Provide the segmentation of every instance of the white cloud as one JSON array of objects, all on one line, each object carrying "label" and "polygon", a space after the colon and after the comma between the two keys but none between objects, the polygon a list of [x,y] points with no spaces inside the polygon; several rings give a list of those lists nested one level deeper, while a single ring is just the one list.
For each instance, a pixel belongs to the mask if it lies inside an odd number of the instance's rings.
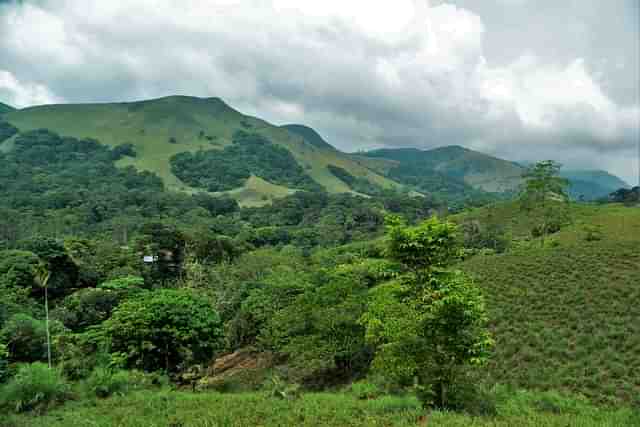
[{"label": "white cloud", "polygon": [[24,107],[32,105],[45,104],[53,103],[60,100],[50,92],[46,86],[37,83],[21,82],[10,72],[0,69],[0,99],[15,107]]},{"label": "white cloud", "polygon": [[[418,0],[399,0],[392,2],[349,1],[239,0],[147,0],[96,2],[65,0],[0,7],[0,70],[0,96],[9,92],[7,101],[20,105],[52,102],[56,97],[70,101],[118,101],[179,93],[200,96],[219,96],[238,108],[276,122],[303,122],[314,126],[342,149],[387,145],[428,146],[465,143],[500,154],[513,153],[514,143],[529,148],[533,143],[564,148],[556,152],[570,152],[570,147],[595,150],[627,150],[637,123],[638,104],[621,106],[605,94],[601,82],[607,77],[591,71],[580,57],[563,63],[524,53],[516,60],[498,66],[485,60],[485,27],[480,16],[458,6]],[[521,0],[500,0],[512,3],[525,3]]]}]

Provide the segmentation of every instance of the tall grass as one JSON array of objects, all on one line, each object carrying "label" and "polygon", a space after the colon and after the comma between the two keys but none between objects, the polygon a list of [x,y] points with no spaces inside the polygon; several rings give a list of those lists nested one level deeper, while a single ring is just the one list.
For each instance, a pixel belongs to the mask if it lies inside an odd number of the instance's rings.
[{"label": "tall grass", "polygon": [[7,410],[18,412],[23,412],[35,410],[40,411],[48,408],[57,403],[61,403],[69,397],[69,386],[62,377],[58,370],[48,368],[47,364],[37,362],[32,364],[20,366],[15,376],[5,385],[0,390],[0,408]]},{"label": "tall grass", "polygon": [[105,427],[109,426],[128,427],[158,427],[162,426],[201,427],[236,426],[331,426],[339,427],[360,426],[408,426],[425,425],[429,426],[526,427],[616,427],[637,426],[640,419],[631,409],[605,409],[592,406],[584,400],[565,397],[557,394],[522,392],[501,388],[497,393],[497,416],[472,416],[461,413],[425,412],[416,398],[410,395],[402,396],[387,395],[374,399],[360,399],[352,393],[311,393],[294,400],[286,399],[266,398],[264,393],[222,394],[214,392],[198,393],[174,391],[141,391],[88,403],[73,402],[42,417],[15,416],[8,419],[10,427]]}]

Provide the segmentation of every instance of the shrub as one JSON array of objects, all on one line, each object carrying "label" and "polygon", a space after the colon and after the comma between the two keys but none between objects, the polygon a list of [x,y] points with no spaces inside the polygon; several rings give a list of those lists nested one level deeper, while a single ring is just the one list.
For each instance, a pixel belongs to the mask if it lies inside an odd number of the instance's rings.
[{"label": "shrub", "polygon": [[0,389],[0,408],[11,410],[18,412],[23,412],[35,410],[40,411],[45,410],[54,404],[62,402],[70,397],[68,384],[64,380],[58,370],[54,369],[49,369],[45,363],[36,362],[36,363],[20,366],[16,375],[12,380]]},{"label": "shrub", "polygon": [[263,386],[267,393],[268,397],[272,397],[291,400],[298,398],[300,396],[301,392],[300,386],[298,384],[294,384],[288,383],[278,375],[274,374],[267,380]]},{"label": "shrub", "polygon": [[584,226],[585,238],[584,236],[585,240],[590,242],[593,241],[598,241],[602,240],[603,236],[603,234],[600,226],[596,225],[590,225],[588,224]]},{"label": "shrub", "polygon": [[96,367],[85,383],[85,386],[87,394],[101,398],[105,398],[114,395],[124,395],[133,390],[138,389],[150,388],[154,385],[162,385],[168,382],[161,377],[147,374],[137,371],[131,371],[114,369],[109,367]]}]

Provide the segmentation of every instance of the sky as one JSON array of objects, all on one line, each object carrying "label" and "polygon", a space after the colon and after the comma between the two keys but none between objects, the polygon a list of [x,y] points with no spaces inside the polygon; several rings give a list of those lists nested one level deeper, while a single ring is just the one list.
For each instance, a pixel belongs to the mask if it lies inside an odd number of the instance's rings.
[{"label": "sky", "polygon": [[132,101],[175,94],[222,98],[234,108],[277,124],[300,123],[313,127],[329,142],[345,152],[382,147],[416,147],[425,149],[456,144],[515,161],[558,160],[568,168],[602,168],[632,183],[638,182],[638,143],[640,135],[640,0],[399,0],[389,1],[353,0],[129,0],[123,1],[49,0],[0,0],[0,101],[18,107],[52,103]]}]

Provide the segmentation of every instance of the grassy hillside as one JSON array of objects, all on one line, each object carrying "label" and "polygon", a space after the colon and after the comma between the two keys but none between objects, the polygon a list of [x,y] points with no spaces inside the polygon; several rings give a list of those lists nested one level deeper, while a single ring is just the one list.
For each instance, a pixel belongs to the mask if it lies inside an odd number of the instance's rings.
[{"label": "grassy hillside", "polygon": [[431,171],[452,179],[457,179],[474,188],[490,192],[501,192],[516,189],[520,183],[524,169],[515,163],[497,158],[458,146],[448,146],[425,151],[411,148],[399,149],[381,149],[365,153],[366,156],[394,160],[400,162],[401,167],[421,168],[425,171]]},{"label": "grassy hillside", "polygon": [[[121,160],[120,166],[133,165],[138,169],[156,172],[170,189],[189,192],[195,191],[172,174],[169,160],[173,155],[187,151],[221,149],[231,143],[233,134],[239,130],[261,134],[272,142],[289,150],[296,160],[309,176],[332,193],[350,192],[349,187],[328,171],[326,166],[332,164],[348,170],[355,176],[362,177],[384,188],[396,187],[395,183],[352,161],[348,156],[332,148],[319,147],[284,128],[274,126],[262,120],[241,114],[217,98],[199,98],[180,96],[173,96],[154,100],[128,103],[51,105],[34,107],[8,113],[2,118],[23,131],[39,128],[48,128],[62,135],[80,138],[94,138],[103,143],[114,146],[126,143],[134,144],[138,156]],[[241,199],[250,204],[262,203],[284,192],[270,192],[271,187],[255,186],[246,188],[250,193],[257,192],[256,197]]]},{"label": "grassy hillside", "polygon": [[307,142],[315,146],[320,148],[331,149],[336,149],[327,142],[313,129],[307,126],[296,124],[290,124],[281,126],[283,128],[290,132],[295,134],[303,138]]},{"label": "grassy hillside", "polygon": [[1,102],[0,103],[0,114],[2,114],[16,110],[14,108],[8,105]]},{"label": "grassy hillside", "polygon": [[[478,255],[465,262],[462,267],[484,288],[497,344],[490,372],[496,381],[529,388],[578,392],[600,402],[637,401],[640,391],[640,308],[640,221],[640,209],[618,205],[596,206],[582,205],[572,207],[574,223],[552,236],[553,244],[542,249],[537,242],[523,243],[501,255]],[[531,226],[529,217],[517,211],[512,203],[474,211],[464,217],[478,219],[482,225],[491,222],[504,224],[515,237],[524,238]],[[588,241],[585,225],[600,228],[601,240]]]}]

